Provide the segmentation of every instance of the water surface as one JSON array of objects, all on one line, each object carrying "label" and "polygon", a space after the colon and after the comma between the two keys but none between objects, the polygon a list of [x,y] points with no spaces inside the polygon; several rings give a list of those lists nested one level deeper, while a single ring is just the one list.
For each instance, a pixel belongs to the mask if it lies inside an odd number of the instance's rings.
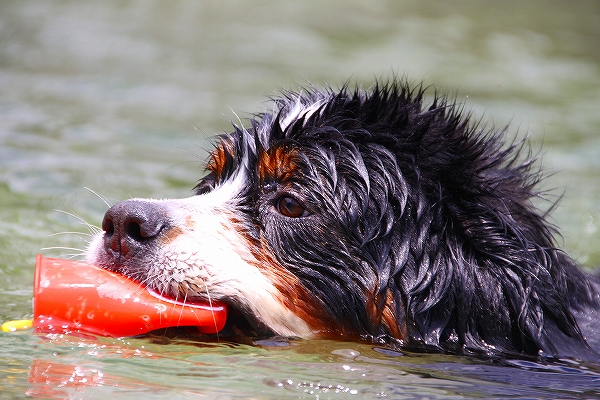
[{"label": "water surface", "polygon": [[[189,195],[198,177],[213,135],[228,130],[232,121],[267,109],[266,96],[307,83],[341,85],[349,79],[367,87],[377,78],[398,74],[450,93],[491,126],[511,125],[511,132],[520,137],[529,135],[535,150],[542,148],[542,163],[551,175],[543,187],[551,192],[550,199],[563,195],[561,204],[552,215],[563,235],[558,242],[590,271],[600,265],[600,7],[597,2],[385,1],[280,2],[252,1],[93,2],[55,1],[0,2],[0,278],[0,321],[31,316],[31,290],[35,253],[66,257],[84,248],[88,237],[63,232],[89,232],[83,221],[98,225],[107,206],[96,192],[111,203],[131,197],[180,197]],[[543,364],[512,360],[500,363],[453,356],[395,353],[364,343],[297,341],[256,345],[164,343],[156,337],[121,340],[85,337],[42,337],[24,331],[18,334],[0,334],[0,397],[115,398],[142,395],[149,398],[177,397],[318,398],[589,397],[600,394],[599,366],[574,360]],[[51,246],[74,249],[40,250]]]}]

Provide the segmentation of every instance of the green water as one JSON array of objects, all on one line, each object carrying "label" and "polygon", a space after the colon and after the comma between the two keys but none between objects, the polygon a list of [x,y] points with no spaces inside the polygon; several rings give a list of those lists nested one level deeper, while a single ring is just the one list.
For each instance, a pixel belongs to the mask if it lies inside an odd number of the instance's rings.
[{"label": "green water", "polygon": [[[529,135],[535,149],[542,149],[542,164],[551,175],[544,186],[554,197],[564,195],[552,218],[563,234],[560,244],[589,270],[600,266],[600,36],[600,3],[589,1],[518,2],[466,1],[296,1],[252,1],[90,2],[60,1],[0,1],[0,321],[30,317],[33,267],[36,253],[63,257],[85,248],[88,230],[81,220],[98,225],[107,206],[95,192],[112,203],[131,197],[187,197],[199,176],[211,136],[229,129],[229,120],[243,119],[268,107],[264,100],[278,88],[292,89],[304,83],[342,85],[347,79],[369,86],[375,79],[396,73],[452,93],[492,127],[509,123],[517,136]],[[545,366],[512,360],[502,365],[453,356],[390,353],[367,344],[304,341],[255,345],[163,343],[157,338],[122,340],[85,337],[45,337],[25,332],[0,335],[0,397],[111,398],[142,396],[149,398],[311,398],[592,397],[600,394],[600,366],[570,361]]]}]

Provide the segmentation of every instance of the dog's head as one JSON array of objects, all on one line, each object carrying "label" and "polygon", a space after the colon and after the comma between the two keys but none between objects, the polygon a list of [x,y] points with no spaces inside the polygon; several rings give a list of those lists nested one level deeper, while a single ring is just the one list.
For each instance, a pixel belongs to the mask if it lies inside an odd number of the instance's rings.
[{"label": "dog's head", "polygon": [[537,351],[548,341],[544,328],[577,337],[577,328],[562,297],[570,281],[561,267],[571,261],[553,249],[551,235],[542,217],[530,204],[536,176],[528,173],[529,165],[516,163],[513,148],[504,149],[501,134],[469,127],[468,119],[442,97],[436,97],[428,108],[422,107],[422,89],[411,90],[405,83],[381,84],[369,91],[344,89],[285,94],[274,101],[274,111],[256,116],[246,128],[236,126],[234,132],[219,138],[209,159],[206,176],[198,183],[194,197],[175,200],[132,199],[109,208],[102,223],[103,233],[94,239],[88,251],[88,261],[123,273],[171,297],[187,301],[212,299],[230,304],[234,328],[246,334],[308,337],[323,334],[386,336],[408,343]]}]

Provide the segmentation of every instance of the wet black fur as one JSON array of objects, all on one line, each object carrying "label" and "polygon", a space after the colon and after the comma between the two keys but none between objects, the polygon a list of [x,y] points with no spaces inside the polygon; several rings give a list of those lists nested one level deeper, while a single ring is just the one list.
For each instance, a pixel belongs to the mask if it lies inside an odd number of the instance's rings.
[{"label": "wet black fur", "polygon": [[[343,88],[339,91],[304,89],[303,94],[287,93],[275,100],[277,113],[256,115],[249,127],[220,138],[232,145],[225,171],[220,177],[210,174],[198,184],[198,193],[206,192],[240,168],[247,169],[250,181],[240,201],[240,212],[247,216],[246,230],[258,245],[269,246],[280,263],[294,273],[326,310],[332,326],[348,335],[357,334],[377,340],[390,339],[391,332],[367,304],[381,308],[389,293],[393,296],[397,324],[406,326],[407,337],[399,344],[419,349],[492,354],[567,355],[583,356],[591,352],[575,319],[598,307],[598,281],[582,271],[570,257],[556,247],[553,228],[546,220],[547,212],[536,209],[540,195],[536,188],[541,178],[525,143],[506,142],[505,130],[488,130],[470,122],[462,107],[437,94],[426,106],[423,87],[412,88],[404,82],[395,81],[388,84],[378,84],[369,90]],[[280,146],[300,152],[299,173],[285,183],[272,176],[259,182],[256,167],[258,152]],[[327,99],[317,112],[300,118],[282,131],[279,124],[296,101],[308,104]],[[288,218],[277,212],[277,199],[290,195],[302,204],[309,214],[299,218]]]}]

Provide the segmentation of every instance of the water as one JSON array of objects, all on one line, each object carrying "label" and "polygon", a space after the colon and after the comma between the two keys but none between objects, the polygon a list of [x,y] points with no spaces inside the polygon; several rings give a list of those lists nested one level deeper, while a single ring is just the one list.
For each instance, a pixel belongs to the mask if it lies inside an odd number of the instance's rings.
[{"label": "water", "polygon": [[[81,219],[98,225],[107,206],[94,191],[112,203],[130,197],[181,197],[189,195],[201,170],[212,135],[229,129],[229,122],[266,108],[265,97],[280,87],[290,89],[307,82],[340,85],[350,78],[365,85],[395,72],[454,93],[459,101],[466,101],[477,117],[499,126],[509,123],[520,137],[529,134],[535,149],[543,145],[543,166],[553,174],[543,187],[564,198],[552,217],[563,233],[564,248],[590,270],[600,266],[600,5],[592,1],[567,2],[409,1],[399,2],[343,1],[274,2],[250,1],[96,2],[0,2],[0,321],[30,317],[34,255],[65,256],[85,247],[86,236],[59,232],[88,232]],[[23,332],[16,334],[0,334],[0,397],[112,398],[127,397],[317,398],[590,397],[600,394],[600,366],[570,359],[546,365],[514,360],[498,363],[453,356],[393,353],[369,344],[328,341],[267,342],[252,346],[223,343],[204,345],[150,338],[120,340],[86,337],[42,337]],[[46,247],[68,247],[76,250],[39,250]]]},{"label": "water", "polygon": [[362,344],[325,341],[303,341],[253,346],[237,345],[195,345],[188,343],[156,343],[146,339],[117,340],[56,337],[51,339],[38,339],[24,333],[6,338],[6,343],[11,345],[13,357],[2,369],[2,389],[33,396],[63,398],[104,398],[110,397],[183,398],[397,398],[527,397],[532,398],[581,396],[597,394],[594,390],[600,383],[599,373],[582,365],[566,363],[547,366],[509,359],[502,365],[441,355],[401,354]]}]

